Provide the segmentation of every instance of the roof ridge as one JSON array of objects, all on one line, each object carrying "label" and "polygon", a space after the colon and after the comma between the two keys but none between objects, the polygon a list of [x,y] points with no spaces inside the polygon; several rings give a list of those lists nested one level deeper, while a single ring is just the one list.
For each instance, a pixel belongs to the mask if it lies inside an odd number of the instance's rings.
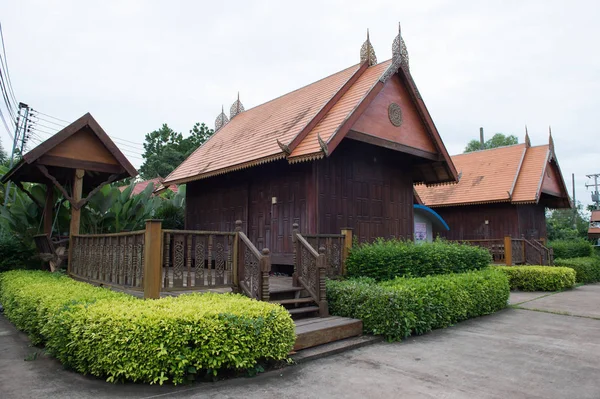
[{"label": "roof ridge", "polygon": [[[476,153],[479,153],[487,151],[492,151],[506,148],[511,147],[522,146],[526,144],[524,143],[516,143],[518,144],[513,144],[509,145],[496,147],[494,148],[471,151],[464,153],[456,154],[450,156],[452,157],[468,155]],[[532,148],[537,146],[533,146],[529,148]]]},{"label": "roof ridge", "polygon": [[291,94],[311,86],[335,75],[339,74],[348,70],[355,67],[360,67],[360,63],[354,64],[348,67],[338,71],[330,74],[318,80],[300,87],[296,89],[289,92],[283,94],[265,102],[257,105],[246,110],[245,112],[247,112],[263,106],[274,101]]}]

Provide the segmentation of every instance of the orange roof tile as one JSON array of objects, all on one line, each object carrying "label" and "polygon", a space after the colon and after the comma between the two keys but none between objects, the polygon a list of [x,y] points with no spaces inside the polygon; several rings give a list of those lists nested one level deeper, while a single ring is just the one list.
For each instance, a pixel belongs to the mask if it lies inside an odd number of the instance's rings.
[{"label": "orange roof tile", "polygon": [[319,135],[323,141],[327,142],[336,132],[340,126],[377,82],[380,77],[391,64],[391,60],[388,60],[367,69],[318,124],[313,128],[302,142],[295,148],[290,156],[290,161],[293,162],[295,157],[301,157],[320,152],[321,148],[317,136]]},{"label": "orange roof tile", "polygon": [[457,155],[451,157],[460,177],[459,183],[454,184],[428,187],[421,185],[414,186],[422,200],[427,206],[445,206],[472,203],[509,201],[515,182],[525,150],[525,143],[509,146]]},{"label": "orange roof tile", "polygon": [[600,210],[593,210],[591,214],[591,216],[590,221],[595,222],[600,222]]},{"label": "orange roof tile", "polygon": [[245,164],[252,162],[256,164],[284,157],[284,153],[277,143],[277,139],[282,143],[287,144],[302,131],[321,109],[356,72],[361,65],[355,65],[330,76],[263,104],[245,111],[236,116],[200,147],[174,171],[165,179],[166,183],[181,182],[199,175],[208,176],[243,168]]},{"label": "orange roof tile", "polygon": [[552,156],[549,145],[542,145],[528,148],[525,143],[452,156],[452,160],[460,175],[460,181],[456,184],[428,187],[416,184],[415,188],[425,205],[433,207],[501,202],[524,203],[535,203],[539,201],[544,173]]},{"label": "orange roof tile", "polygon": [[522,167],[512,197],[512,202],[537,202],[540,188],[544,174],[544,171],[548,162],[549,150],[549,145],[542,145],[528,148],[524,158]]}]

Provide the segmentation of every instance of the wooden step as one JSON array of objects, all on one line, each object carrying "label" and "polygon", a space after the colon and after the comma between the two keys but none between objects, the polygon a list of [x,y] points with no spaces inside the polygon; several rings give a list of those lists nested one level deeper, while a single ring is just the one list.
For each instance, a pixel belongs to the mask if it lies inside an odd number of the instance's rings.
[{"label": "wooden step", "polygon": [[314,301],[312,297],[308,297],[306,298],[288,299],[276,300],[272,300],[269,302],[273,303],[277,303],[283,305],[296,304],[309,303],[313,303]]},{"label": "wooden step", "polygon": [[307,307],[302,307],[298,308],[288,309],[288,311],[291,315],[304,314],[302,313],[318,312],[320,307],[316,306],[309,306]]},{"label": "wooden step", "polygon": [[294,347],[294,351],[308,348],[360,335],[362,334],[362,321],[360,320],[334,316],[323,318],[314,317],[295,321],[297,338]]},{"label": "wooden step", "polygon": [[304,289],[303,287],[294,287],[291,286],[287,287],[270,287],[269,292],[271,294],[291,293],[301,291],[305,290]]}]

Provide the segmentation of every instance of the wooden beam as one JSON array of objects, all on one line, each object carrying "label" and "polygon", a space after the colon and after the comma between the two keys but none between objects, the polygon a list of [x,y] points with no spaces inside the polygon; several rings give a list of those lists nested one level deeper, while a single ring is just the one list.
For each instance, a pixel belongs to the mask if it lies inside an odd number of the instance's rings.
[{"label": "wooden beam", "polygon": [[162,236],[162,222],[159,220],[146,220],[144,251],[144,275],[143,279],[144,299],[159,299],[160,295],[162,274],[162,251],[163,247]]},{"label": "wooden beam", "polygon": [[[83,178],[85,174],[85,171],[80,169],[76,169],[74,173],[73,190],[73,196],[72,200],[75,204],[81,200],[83,185]],[[79,234],[80,230],[80,209],[73,206],[71,209],[71,217],[69,234],[70,242],[71,244],[73,241],[73,235]],[[69,245],[69,253],[68,272],[71,273],[71,267],[72,251],[73,245]]]},{"label": "wooden beam", "polygon": [[46,186],[46,194],[44,211],[43,216],[44,233],[51,237],[52,231],[53,216],[54,202],[54,193],[52,184],[48,183]]},{"label": "wooden beam", "polygon": [[39,201],[27,190],[24,187],[20,181],[13,181],[17,187],[27,195],[40,209],[43,209],[44,207]]},{"label": "wooden beam", "polygon": [[348,138],[381,147],[409,154],[418,157],[434,161],[439,161],[439,156],[437,153],[433,153],[398,143],[361,132],[350,130],[346,136]]},{"label": "wooden beam", "polygon": [[117,174],[122,174],[126,173],[125,169],[119,165],[109,164],[98,162],[80,160],[51,155],[43,155],[38,161],[38,163],[49,166],[54,166],[75,169],[83,169],[89,171],[93,171]]}]

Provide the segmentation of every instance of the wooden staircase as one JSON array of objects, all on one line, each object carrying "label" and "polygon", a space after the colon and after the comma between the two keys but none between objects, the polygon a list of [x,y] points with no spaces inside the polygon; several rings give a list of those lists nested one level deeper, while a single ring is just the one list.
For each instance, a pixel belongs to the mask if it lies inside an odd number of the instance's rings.
[{"label": "wooden staircase", "polygon": [[279,304],[285,307],[291,315],[296,324],[296,342],[293,349],[296,351],[347,339],[358,336],[362,334],[362,320],[333,316],[319,317],[319,306],[303,287],[293,287],[291,277],[270,277],[269,302]]}]

